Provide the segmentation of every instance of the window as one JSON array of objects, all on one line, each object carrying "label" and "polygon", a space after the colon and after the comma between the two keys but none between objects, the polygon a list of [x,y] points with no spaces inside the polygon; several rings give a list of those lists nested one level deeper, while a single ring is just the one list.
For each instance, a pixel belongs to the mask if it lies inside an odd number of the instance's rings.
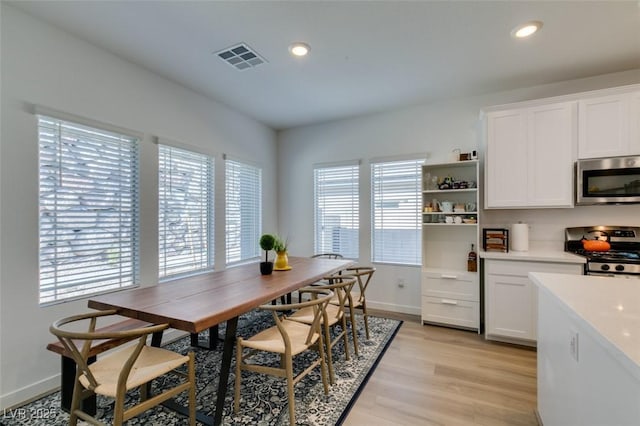
[{"label": "window", "polygon": [[371,164],[372,210],[372,261],[379,262],[413,265],[421,264],[420,221],[421,192],[420,188],[421,180],[421,167],[423,160],[414,160],[408,160],[381,162]]},{"label": "window", "polygon": [[41,304],[76,298],[99,292],[138,285],[139,263],[138,138],[111,131],[40,115],[38,119],[39,162],[39,300]]},{"label": "window", "polygon": [[213,215],[214,159],[209,156],[165,145],[159,145],[159,277],[175,276],[214,269]]},{"label": "window", "polygon": [[262,189],[261,169],[252,165],[231,159],[225,157],[226,201],[226,261],[227,265],[256,258],[260,256],[259,240],[261,233],[262,215],[261,217],[262,207],[261,203]]},{"label": "window", "polygon": [[316,254],[323,253],[338,253],[347,258],[358,259],[359,252],[359,164],[350,164],[314,168],[315,230],[314,250]]}]

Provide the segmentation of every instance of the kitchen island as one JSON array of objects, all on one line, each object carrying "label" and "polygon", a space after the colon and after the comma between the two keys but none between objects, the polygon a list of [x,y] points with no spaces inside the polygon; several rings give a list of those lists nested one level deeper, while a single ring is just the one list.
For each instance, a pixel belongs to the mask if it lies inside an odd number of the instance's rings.
[{"label": "kitchen island", "polygon": [[640,425],[640,280],[632,279],[540,273],[530,273],[529,277],[538,289],[538,402],[538,415],[545,426],[564,425]]}]

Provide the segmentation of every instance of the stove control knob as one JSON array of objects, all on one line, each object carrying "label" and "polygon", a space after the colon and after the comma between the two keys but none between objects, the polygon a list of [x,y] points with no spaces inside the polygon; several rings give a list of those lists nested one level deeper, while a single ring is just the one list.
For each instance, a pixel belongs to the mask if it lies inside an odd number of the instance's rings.
[{"label": "stove control knob", "polygon": [[615,270],[620,272],[623,271],[624,271],[625,267],[624,269],[624,265],[617,265],[615,268]]},{"label": "stove control knob", "polygon": [[603,264],[601,267],[601,270],[606,271],[608,271],[610,268],[611,267],[607,264]]}]

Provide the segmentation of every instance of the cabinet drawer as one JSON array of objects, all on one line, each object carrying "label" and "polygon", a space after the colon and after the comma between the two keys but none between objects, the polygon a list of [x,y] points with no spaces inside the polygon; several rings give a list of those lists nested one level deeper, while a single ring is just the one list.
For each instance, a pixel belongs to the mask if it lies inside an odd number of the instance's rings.
[{"label": "cabinet drawer", "polygon": [[441,273],[428,271],[423,273],[423,295],[438,298],[442,298],[471,301],[475,302],[479,302],[479,287],[477,274],[459,273]]},{"label": "cabinet drawer", "polygon": [[422,296],[422,318],[423,322],[429,322],[475,329],[478,329],[479,323],[479,303],[452,299]]}]

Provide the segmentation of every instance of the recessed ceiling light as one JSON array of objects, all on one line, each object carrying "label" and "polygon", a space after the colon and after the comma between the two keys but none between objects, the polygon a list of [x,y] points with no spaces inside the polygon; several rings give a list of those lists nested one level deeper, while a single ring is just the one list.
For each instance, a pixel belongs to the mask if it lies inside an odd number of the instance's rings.
[{"label": "recessed ceiling light", "polygon": [[519,38],[525,38],[531,36],[541,28],[543,24],[539,21],[531,21],[518,26],[512,32],[512,36]]},{"label": "recessed ceiling light", "polygon": [[302,42],[294,42],[296,43],[292,43],[289,47],[289,50],[292,55],[301,57],[307,55],[311,47],[307,44]]}]

